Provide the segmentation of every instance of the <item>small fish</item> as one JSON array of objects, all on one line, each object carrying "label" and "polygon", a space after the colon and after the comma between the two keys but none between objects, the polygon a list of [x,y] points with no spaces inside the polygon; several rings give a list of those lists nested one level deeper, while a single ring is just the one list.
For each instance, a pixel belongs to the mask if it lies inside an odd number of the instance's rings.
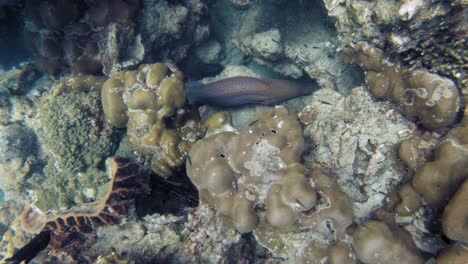
[{"label": "small fish", "polygon": [[255,104],[272,105],[301,96],[307,95],[312,93],[312,89],[301,85],[295,82],[285,80],[265,79],[261,79],[253,77],[241,76],[224,79],[206,84],[199,82],[191,82],[186,84],[186,95],[189,102],[193,104],[206,104],[224,107],[233,107],[248,104]]}]

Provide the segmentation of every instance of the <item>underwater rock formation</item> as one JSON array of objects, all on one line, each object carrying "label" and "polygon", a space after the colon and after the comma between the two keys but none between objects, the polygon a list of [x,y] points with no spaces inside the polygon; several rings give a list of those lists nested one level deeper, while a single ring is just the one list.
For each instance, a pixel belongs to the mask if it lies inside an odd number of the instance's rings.
[{"label": "underwater rock formation", "polygon": [[196,210],[187,212],[185,217],[156,214],[148,215],[135,222],[131,221],[113,226],[101,226],[96,229],[97,241],[91,241],[91,246],[83,251],[84,255],[93,256],[111,251],[113,247],[117,254],[122,255],[132,263],[155,263],[159,262],[172,263],[221,263],[229,257],[238,260],[249,259],[250,256],[237,255],[232,251],[245,245],[241,240],[241,235],[234,230],[225,228],[222,224],[220,219],[216,218],[214,210],[205,205],[201,205]]},{"label": "underwater rock formation", "polygon": [[54,1],[34,1],[26,1],[24,12],[26,22],[24,29],[26,44],[35,57],[36,65],[44,71],[54,74],[69,70],[73,73],[96,74],[102,74],[108,75],[139,64],[144,60],[165,59],[170,59],[177,62],[185,58],[191,46],[200,44],[208,38],[210,31],[206,16],[207,9],[203,1],[184,1],[176,3],[174,1],[134,0],[127,1],[121,0],[87,1],[66,0]]},{"label": "underwater rock formation", "polygon": [[19,217],[24,209],[20,199],[14,200],[10,200],[0,203],[0,237],[2,238],[0,241],[0,262],[14,253],[17,248],[21,248],[27,243],[29,238],[27,233],[22,230],[20,222]]},{"label": "underwater rock formation", "polygon": [[183,77],[183,74],[172,66],[159,63],[141,65],[137,71],[120,72],[110,77],[104,84],[101,92],[102,104],[107,120],[114,126],[120,128],[127,127],[127,133],[135,151],[149,160],[153,171],[163,177],[173,176],[183,163],[186,155],[194,141],[200,137],[200,124],[197,110],[186,105]]},{"label": "underwater rock formation", "polygon": [[305,155],[306,164],[310,167],[323,169],[331,171],[337,175],[337,181],[340,186],[353,200],[353,206],[354,214],[358,217],[367,217],[370,212],[381,206],[386,195],[400,183],[406,174],[398,168],[399,161],[393,146],[413,130],[407,123],[403,116],[397,112],[387,103],[373,101],[369,92],[363,87],[355,87],[346,98],[333,90],[322,89],[314,93],[312,97],[312,102],[299,113],[299,119],[305,125],[304,136],[311,145],[311,151]]},{"label": "underwater rock formation", "polygon": [[33,82],[39,78],[39,73],[31,63],[22,63],[18,68],[14,68],[6,72],[2,72],[0,69],[0,86],[7,89],[11,95],[23,95],[27,93],[30,89]]},{"label": "underwater rock formation", "polygon": [[127,215],[131,205],[131,198],[135,196],[140,188],[138,182],[143,182],[145,174],[150,175],[137,164],[128,162],[124,159],[114,157],[107,159],[106,164],[111,181],[105,197],[100,200],[90,203],[84,204],[64,210],[49,212],[45,213],[32,205],[24,211],[21,220],[21,226],[23,230],[30,233],[37,234],[43,231],[50,231],[57,234],[69,232],[85,232],[97,225],[106,224],[115,224],[119,223],[121,219]]},{"label": "underwater rock formation", "polygon": [[24,14],[26,22],[24,32],[27,45],[35,57],[36,65],[44,71],[54,74],[69,68],[72,72],[94,74],[103,72],[107,74],[124,67],[138,63],[143,59],[141,40],[135,32],[135,20],[139,5],[139,1],[108,0],[102,1],[91,1],[85,2],[72,0],[50,1],[42,1],[34,0],[25,2]]},{"label": "underwater rock formation", "polygon": [[13,124],[5,127],[0,126],[0,149],[2,150],[0,153],[0,163],[4,163],[10,160],[15,159],[20,159],[25,160],[28,156],[36,151],[36,136],[34,132],[28,127],[16,124]]},{"label": "underwater rock formation", "polygon": [[[230,65],[247,64],[257,68],[259,64],[279,74],[278,79],[285,76],[297,79],[303,76],[308,76],[316,80],[322,87],[335,88],[341,92],[346,93],[349,88],[359,84],[356,81],[356,67],[347,68],[342,62],[340,56],[336,56],[337,52],[336,45],[337,39],[336,32],[327,20],[326,16],[318,3],[307,1],[268,1],[258,2],[250,1],[248,8],[239,8],[235,6],[228,0],[220,0],[208,5],[212,16],[212,30],[222,49],[222,55],[216,64],[226,67]],[[238,23],[240,18],[244,23]]]},{"label": "underwater rock formation", "polygon": [[140,11],[138,15],[138,26],[145,52],[145,57],[148,61],[163,60],[167,60],[179,62],[187,57],[189,51],[193,46],[197,46],[207,40],[211,33],[208,16],[208,9],[204,1],[198,0],[183,1],[153,0],[142,0]]},{"label": "underwater rock formation", "polygon": [[404,66],[412,69],[417,68],[425,68],[430,72],[451,78],[462,91],[464,105],[468,101],[467,78],[466,59],[466,52],[468,45],[466,38],[468,33],[465,20],[467,9],[467,1],[453,1],[449,2],[433,0],[392,1],[380,0],[375,1],[349,0],[322,0],[323,4],[329,16],[334,22],[336,30],[339,36],[338,41],[341,48],[363,41],[371,43],[380,49],[384,49],[385,53],[398,60]]},{"label": "underwater rock formation", "polygon": [[428,72],[424,70],[409,70],[391,62],[386,58],[384,52],[374,47],[367,43],[360,42],[353,47],[345,52],[345,61],[348,63],[358,63],[366,72],[366,81],[369,88],[373,95],[378,98],[386,98],[396,103],[402,110],[409,119],[415,119],[420,122],[425,128],[432,129],[438,129],[454,123],[459,110],[460,100],[460,96],[456,86],[451,80]]},{"label": "underwater rock formation", "polygon": [[56,94],[48,94],[42,97],[38,105],[38,112],[34,129],[38,136],[42,151],[48,158],[44,171],[43,187],[38,190],[38,201],[35,205],[46,211],[51,209],[68,208],[75,204],[80,202],[93,200],[100,196],[100,188],[110,180],[100,168],[105,159],[115,151],[117,144],[117,131],[106,123],[100,104],[99,91],[93,90],[88,92],[76,92]]},{"label": "underwater rock formation", "polygon": [[206,104],[224,107],[233,107],[250,104],[275,105],[294,98],[310,94],[312,93],[312,88],[291,81],[272,79],[263,79],[247,76],[237,76],[204,84],[203,82],[188,83],[186,89],[186,93],[188,101],[193,104]]}]

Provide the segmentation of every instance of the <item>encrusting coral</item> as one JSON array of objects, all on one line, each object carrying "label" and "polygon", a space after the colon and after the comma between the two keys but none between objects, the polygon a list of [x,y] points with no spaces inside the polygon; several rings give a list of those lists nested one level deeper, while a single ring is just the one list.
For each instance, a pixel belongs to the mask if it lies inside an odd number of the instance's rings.
[{"label": "encrusting coral", "polygon": [[366,81],[369,88],[373,95],[378,98],[386,98],[398,104],[408,118],[414,118],[421,122],[424,127],[430,129],[439,129],[454,123],[459,110],[460,96],[456,86],[451,80],[423,70],[411,70],[405,69],[389,61],[385,56],[384,52],[364,42],[360,42],[345,51],[345,62],[358,64],[366,71]]},{"label": "encrusting coral", "polygon": [[186,103],[183,78],[183,74],[172,66],[159,63],[141,65],[137,71],[121,72],[113,75],[105,82],[101,91],[102,105],[107,119],[113,126],[121,128],[127,127],[127,133],[134,150],[141,155],[150,159],[152,171],[163,177],[171,176],[178,167],[183,164],[186,154],[195,140],[199,138],[201,132],[197,110],[189,107]]}]

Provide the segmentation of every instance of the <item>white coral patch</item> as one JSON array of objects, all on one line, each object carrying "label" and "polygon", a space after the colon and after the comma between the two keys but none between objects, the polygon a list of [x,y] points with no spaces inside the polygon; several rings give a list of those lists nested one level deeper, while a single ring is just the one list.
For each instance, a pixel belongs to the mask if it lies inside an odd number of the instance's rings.
[{"label": "white coral patch", "polygon": [[272,145],[266,140],[262,139],[256,144],[252,148],[252,160],[244,163],[244,167],[250,171],[250,176],[261,176],[265,171],[269,170],[274,171],[287,168],[287,166],[283,160],[279,157],[280,149]]}]

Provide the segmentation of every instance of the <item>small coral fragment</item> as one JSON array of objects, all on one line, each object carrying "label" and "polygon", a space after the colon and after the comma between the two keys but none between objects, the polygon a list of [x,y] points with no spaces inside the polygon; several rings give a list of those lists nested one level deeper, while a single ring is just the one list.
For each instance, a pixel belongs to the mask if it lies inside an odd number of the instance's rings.
[{"label": "small coral fragment", "polygon": [[430,154],[434,149],[438,143],[436,139],[431,138],[415,137],[411,137],[413,138],[406,139],[401,142],[398,149],[398,155],[401,160],[413,171],[420,167],[423,164],[428,161]]}]

